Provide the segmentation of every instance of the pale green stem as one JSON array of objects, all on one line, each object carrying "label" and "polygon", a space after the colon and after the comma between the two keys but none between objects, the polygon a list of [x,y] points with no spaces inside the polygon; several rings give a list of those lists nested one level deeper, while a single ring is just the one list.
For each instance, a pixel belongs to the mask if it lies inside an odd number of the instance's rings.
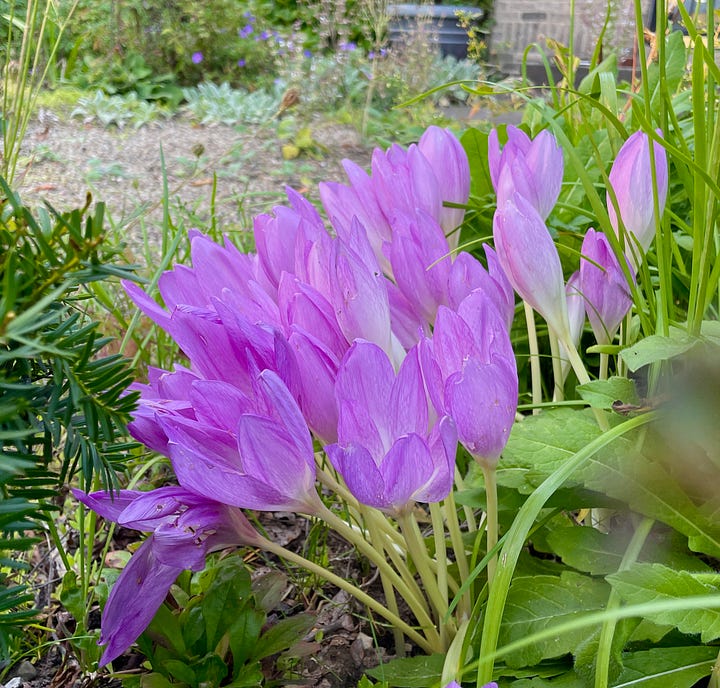
[{"label": "pale green stem", "polygon": [[[399,611],[395,594],[395,589],[384,573],[380,570],[380,575],[384,593],[388,608],[393,614],[399,617]],[[376,529],[373,523],[368,522],[368,528],[371,540],[380,555],[384,556],[384,548],[383,541],[385,536]],[[405,649],[404,634],[399,627],[393,625],[393,632],[396,654],[399,658],[405,655]],[[393,547],[392,542],[389,547]]]},{"label": "pale green stem", "polygon": [[[437,562],[436,580],[440,596],[445,600],[449,600],[448,587],[447,556],[444,523],[441,507],[439,503],[430,503],[429,507],[431,518],[435,548],[435,558]],[[441,639],[444,645],[449,645],[446,626],[445,624],[440,624],[440,631]]]},{"label": "pale green stem", "polygon": [[[408,549],[424,587],[426,593],[436,612],[438,623],[443,619],[447,612],[449,605],[447,597],[443,598],[439,590],[437,580],[430,566],[427,549],[417,523],[411,512],[407,512],[398,516],[399,525],[407,543]],[[454,636],[456,630],[451,623],[451,635]]]},{"label": "pale green stem", "polygon": [[415,594],[403,579],[388,563],[380,553],[358,533],[343,520],[321,504],[315,514],[353,545],[384,573],[395,588],[403,597],[425,632],[433,638],[432,642],[440,646],[436,626],[426,611],[424,600],[418,600]]},{"label": "pale green stem", "polygon": [[[459,572],[460,580],[460,584],[463,585],[469,576],[469,569],[465,546],[459,524],[453,492],[451,492],[443,503],[443,507],[445,514],[445,519]],[[463,596],[460,602],[458,619],[468,618],[472,607],[472,603],[469,589]]]},{"label": "pale green stem", "polygon": [[[580,383],[585,384],[590,382],[590,378],[575,344],[568,337],[562,340],[572,367]],[[600,428],[605,432],[610,427],[605,413],[600,409],[594,408],[593,412]]]},{"label": "pale green stem", "polygon": [[[341,497],[351,511],[355,512],[358,522],[368,523],[372,522],[375,529],[381,531],[391,542],[391,546],[385,548],[385,552],[390,558],[398,573],[410,590],[416,609],[422,608],[429,620],[429,608],[423,595],[412,574],[397,549],[405,550],[405,542],[401,534],[391,526],[386,517],[376,509],[358,503],[349,490],[331,475],[318,460],[316,476],[321,484],[329,488],[332,492]],[[342,521],[345,527],[355,532],[350,524]],[[407,599],[406,595],[402,592],[403,597]]]},{"label": "pale green stem", "polygon": [[[474,532],[477,528],[475,521],[475,515],[472,508],[468,505],[463,505],[463,511],[465,515],[466,523],[469,532]],[[464,491],[464,481],[457,467],[455,468],[455,484],[458,491]],[[450,494],[454,504],[454,495]]]},{"label": "pale green stem", "polygon": [[[612,642],[617,620],[613,618],[603,624],[599,640],[598,651],[596,662],[595,688],[604,688],[609,685],[609,671]],[[623,571],[629,568],[637,559],[655,522],[652,518],[644,518],[636,529],[620,564],[619,571]],[[621,598],[614,589],[610,593],[606,609],[610,611],[619,607],[621,603]]]},{"label": "pale green stem", "polygon": [[[534,312],[532,308],[527,302],[523,302],[526,319],[529,345],[531,376],[532,400],[534,406],[542,403],[542,390],[539,351],[535,321]],[[539,408],[533,408],[533,414],[536,415],[540,412]]]},{"label": "pale green stem", "polygon": [[599,380],[607,380],[608,376],[609,362],[609,354],[605,353],[601,353],[600,357]]},{"label": "pale green stem", "polygon": [[[498,510],[497,487],[496,472],[494,467],[489,467],[481,464],[482,471],[484,476],[486,493],[486,512],[487,516],[486,529],[487,539],[486,537],[487,552],[489,553],[496,545],[498,541]],[[492,591],[492,583],[494,578],[497,565],[497,554],[490,559],[487,566],[488,586]]]},{"label": "pale green stem", "polygon": [[553,401],[563,401],[564,397],[563,374],[562,370],[563,366],[563,360],[560,354],[559,344],[558,339],[551,330],[549,336],[551,351],[553,375],[554,386]]},{"label": "pale green stem", "polygon": [[434,642],[425,637],[372,597],[344,579],[325,568],[271,541],[263,539],[261,548],[277,555],[284,560],[295,564],[347,592],[369,608],[377,613],[398,629],[427,653],[442,652],[443,649],[438,640]]}]

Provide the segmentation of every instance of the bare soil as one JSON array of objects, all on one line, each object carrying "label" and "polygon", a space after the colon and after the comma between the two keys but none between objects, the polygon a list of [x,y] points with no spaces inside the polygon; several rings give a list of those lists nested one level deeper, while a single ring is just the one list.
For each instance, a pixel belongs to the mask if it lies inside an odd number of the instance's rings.
[{"label": "bare soil", "polygon": [[[166,182],[173,219],[181,218],[201,228],[209,223],[213,211],[219,227],[249,228],[252,216],[283,200],[283,189],[287,185],[317,197],[316,183],[322,180],[344,181],[341,159],[350,158],[362,165],[368,165],[371,152],[353,127],[322,123],[312,126],[313,139],[320,145],[314,155],[304,154],[293,160],[284,160],[282,148],[285,142],[277,139],[275,123],[256,126],[198,126],[180,116],[150,124],[139,129],[104,127],[47,114],[31,123],[22,150],[14,186],[25,203],[32,204],[48,203],[61,212],[85,205],[87,193],[107,204],[111,225],[120,230],[131,247],[140,250],[143,244],[143,227],[147,232],[151,244],[159,245],[162,219],[162,201]],[[211,201],[215,182],[214,212]]]}]

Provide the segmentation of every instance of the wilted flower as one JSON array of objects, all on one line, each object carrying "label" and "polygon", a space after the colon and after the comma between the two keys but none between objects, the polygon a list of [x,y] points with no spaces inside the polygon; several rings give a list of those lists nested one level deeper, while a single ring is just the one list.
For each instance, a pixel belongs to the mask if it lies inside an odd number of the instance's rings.
[{"label": "wilted flower", "polygon": [[580,264],[580,290],[584,298],[587,315],[598,343],[606,344],[611,342],[622,320],[632,305],[632,300],[627,280],[605,235],[591,228],[586,233],[582,247],[582,256]]},{"label": "wilted flower", "polygon": [[107,664],[123,653],[138,637],[151,621],[178,575],[184,570],[202,571],[207,553],[233,546],[259,545],[262,540],[241,512],[180,487],[164,487],[148,492],[124,490],[117,493],[99,492],[88,494],[73,489],[75,497],[103,517],[129,528],[152,533],[134,554],[114,585],[103,611],[100,644],[106,646],[99,665]]},{"label": "wilted flower", "polygon": [[[628,138],[619,151],[610,172],[609,180],[615,195],[623,226],[633,236],[633,245],[625,250],[635,271],[644,257],[639,254],[635,241],[644,254],[648,249],[655,235],[655,221],[653,185],[649,147],[650,140],[647,134],[638,130]],[[668,168],[666,151],[658,142],[653,143],[659,212],[663,213],[668,191]],[[607,200],[609,217],[614,230],[619,234],[619,224],[616,211],[609,194]]]},{"label": "wilted flower", "polygon": [[336,384],[336,395],[339,412],[338,443],[326,447],[329,459],[344,479],[349,489],[360,502],[391,513],[403,513],[415,502],[437,502],[445,498],[451,489],[453,480],[456,439],[454,423],[447,415],[437,419],[435,408],[430,408],[417,347],[409,351],[397,375],[387,354],[370,342],[356,341],[342,361]]}]

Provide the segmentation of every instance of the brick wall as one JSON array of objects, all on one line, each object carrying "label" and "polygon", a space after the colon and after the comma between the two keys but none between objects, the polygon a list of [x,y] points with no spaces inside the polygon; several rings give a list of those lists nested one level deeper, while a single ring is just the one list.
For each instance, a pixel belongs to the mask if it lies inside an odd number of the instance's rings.
[{"label": "brick wall", "polygon": [[[491,37],[491,49],[497,62],[505,72],[517,72],[526,46],[536,42],[545,47],[545,38],[552,38],[567,46],[569,37],[570,0],[495,0],[493,13],[494,21]],[[582,58],[589,58],[594,48],[599,31],[602,26],[608,0],[576,0],[575,41],[575,53]],[[634,26],[631,0],[616,1],[614,3],[614,26],[608,37],[608,43],[619,51],[631,49]],[[529,58],[537,63],[541,59],[535,50]]]}]

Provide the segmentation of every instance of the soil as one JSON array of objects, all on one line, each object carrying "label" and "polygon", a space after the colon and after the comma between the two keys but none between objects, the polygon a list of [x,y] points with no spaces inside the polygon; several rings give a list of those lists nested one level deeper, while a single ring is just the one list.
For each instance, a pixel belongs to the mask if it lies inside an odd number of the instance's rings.
[{"label": "soil", "polygon": [[214,207],[215,218],[220,228],[249,229],[252,216],[284,201],[283,190],[287,184],[317,199],[317,182],[323,180],[345,181],[341,160],[347,157],[364,166],[369,164],[371,148],[363,144],[357,131],[351,126],[317,123],[310,128],[316,149],[289,161],[283,158],[283,141],[277,140],[275,123],[256,126],[199,126],[180,116],[150,124],[138,129],[106,128],[44,113],[39,119],[31,122],[22,149],[14,186],[24,202],[32,206],[47,202],[60,212],[84,206],[88,192],[98,201],[106,202],[110,224],[120,231],[136,254],[142,252],[144,227],[154,250],[160,245],[163,190],[166,179],[172,217],[176,224],[181,220],[201,228],[210,224],[214,178],[216,185]]}]

